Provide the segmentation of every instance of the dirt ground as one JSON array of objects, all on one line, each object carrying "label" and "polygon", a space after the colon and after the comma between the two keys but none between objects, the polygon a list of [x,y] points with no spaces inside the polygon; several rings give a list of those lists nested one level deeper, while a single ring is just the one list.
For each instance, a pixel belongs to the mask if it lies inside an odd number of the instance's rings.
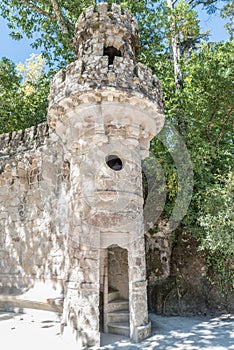
[{"label": "dirt ground", "polygon": [[[234,315],[227,314],[216,317],[164,317],[151,314],[150,316],[153,328],[151,337],[144,341],[138,344],[131,343],[128,339],[119,337],[114,335],[108,335],[102,334],[102,344],[99,349],[107,350],[118,349],[126,350],[129,349],[147,349],[168,350],[172,349],[181,350],[195,350],[200,349],[219,350],[234,349]],[[62,350],[78,350],[68,339],[60,337],[60,320],[57,314],[50,312],[29,309],[22,311],[20,309],[18,313],[8,312],[0,312],[0,350],[47,350],[51,349]]]}]

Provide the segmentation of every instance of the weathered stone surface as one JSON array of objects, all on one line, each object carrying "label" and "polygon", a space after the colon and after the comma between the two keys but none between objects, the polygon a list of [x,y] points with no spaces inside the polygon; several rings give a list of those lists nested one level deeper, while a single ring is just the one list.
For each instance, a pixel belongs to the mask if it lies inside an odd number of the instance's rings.
[{"label": "weathered stone surface", "polygon": [[[61,282],[63,286],[64,272],[64,226],[61,231],[61,219],[59,213],[61,209],[59,203],[63,203],[61,184],[62,150],[56,135],[50,133],[48,125],[42,124],[37,127],[31,128],[22,132],[0,135],[1,151],[0,163],[2,171],[0,175],[0,234],[1,246],[0,253],[1,257],[0,266],[0,294],[5,295],[16,295],[18,299],[7,301],[6,305],[31,305],[31,307],[38,307],[42,293],[38,283],[43,279],[47,296],[40,307],[50,309],[51,307],[47,300],[51,295],[51,290],[57,290],[57,297],[61,299],[61,288],[58,287]],[[33,297],[28,295],[27,290],[34,291]],[[53,288],[45,280],[52,281]]]}]

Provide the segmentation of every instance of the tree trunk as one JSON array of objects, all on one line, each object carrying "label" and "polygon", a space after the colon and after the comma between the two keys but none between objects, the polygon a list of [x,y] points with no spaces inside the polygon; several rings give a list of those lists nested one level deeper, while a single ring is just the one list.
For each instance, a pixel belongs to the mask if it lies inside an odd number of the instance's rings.
[{"label": "tree trunk", "polygon": [[[171,32],[171,36],[172,50],[173,56],[174,72],[175,84],[175,88],[178,89],[182,86],[182,75],[179,62],[180,60],[180,48],[178,40],[178,35],[176,32],[176,20],[173,14],[172,13],[169,17],[169,21],[171,22],[170,28]],[[176,1],[168,0],[167,0],[167,4],[169,8],[173,11]]]}]

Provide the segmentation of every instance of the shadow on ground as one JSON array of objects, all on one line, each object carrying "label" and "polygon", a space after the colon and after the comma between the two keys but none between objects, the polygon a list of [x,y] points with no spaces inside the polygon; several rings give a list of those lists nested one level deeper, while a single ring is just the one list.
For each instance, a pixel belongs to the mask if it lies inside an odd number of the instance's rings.
[{"label": "shadow on ground", "polygon": [[[102,334],[101,339],[101,346],[97,349],[108,350],[120,349],[125,350],[143,349],[152,350],[195,350],[199,349],[212,350],[234,350],[234,316],[228,314],[217,317],[164,317],[151,314],[150,316],[152,324],[152,336],[138,344],[131,343],[129,339],[114,335],[108,334]],[[77,350],[77,344],[70,344],[70,339],[63,339],[60,335],[60,315],[53,312],[25,309],[17,311],[19,313],[7,312],[0,312],[0,321],[1,350],[13,350],[17,349],[30,350],[48,349],[65,350]]]},{"label": "shadow on ground", "polygon": [[230,315],[223,315],[219,317],[164,317],[151,314],[152,328],[152,336],[139,344],[132,344],[126,339],[106,344],[105,334],[102,339],[103,343],[102,349],[129,349],[166,350],[194,350],[198,349],[221,350],[234,349],[234,316]]}]

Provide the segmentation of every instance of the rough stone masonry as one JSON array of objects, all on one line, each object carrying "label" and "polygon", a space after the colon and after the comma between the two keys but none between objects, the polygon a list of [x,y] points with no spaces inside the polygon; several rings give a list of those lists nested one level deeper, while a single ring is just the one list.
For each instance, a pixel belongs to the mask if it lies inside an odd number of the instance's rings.
[{"label": "rough stone masonry", "polygon": [[[9,297],[0,299],[0,307],[19,304],[31,289],[35,292],[35,305],[50,309],[62,309],[62,331],[73,337],[79,349],[100,345],[100,331],[127,334],[136,342],[150,335],[150,324],[148,320],[143,213],[143,199],[141,162],[148,154],[150,140],[163,128],[162,94],[159,81],[147,67],[135,61],[139,50],[139,35],[136,20],[125,10],[115,3],[110,10],[106,3],[100,3],[95,10],[93,5],[80,15],[76,25],[74,44],[77,60],[54,76],[49,96],[48,123],[22,131],[1,135],[0,216],[1,261],[0,280],[1,294]],[[43,288],[46,300],[41,300],[38,295]]]}]

